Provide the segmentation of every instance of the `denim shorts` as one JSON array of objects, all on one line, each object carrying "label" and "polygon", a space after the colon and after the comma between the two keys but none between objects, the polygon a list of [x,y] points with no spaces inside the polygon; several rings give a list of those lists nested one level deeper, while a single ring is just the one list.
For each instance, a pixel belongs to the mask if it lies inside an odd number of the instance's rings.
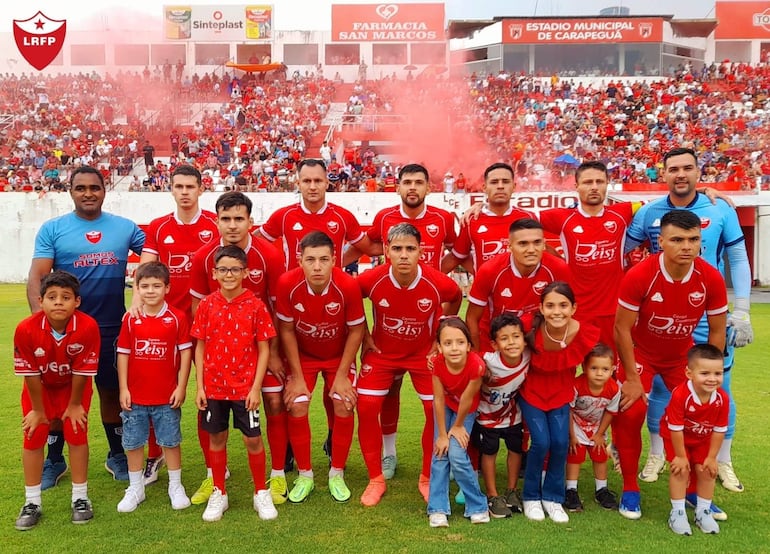
[{"label": "denim shorts", "polygon": [[181,431],[180,427],[181,413],[181,408],[172,408],[168,404],[150,406],[146,405],[132,404],[131,411],[121,411],[121,417],[123,424],[122,446],[127,450],[134,450],[143,447],[148,441],[150,421],[151,421],[156,435],[157,444],[162,447],[177,447],[181,442]]}]

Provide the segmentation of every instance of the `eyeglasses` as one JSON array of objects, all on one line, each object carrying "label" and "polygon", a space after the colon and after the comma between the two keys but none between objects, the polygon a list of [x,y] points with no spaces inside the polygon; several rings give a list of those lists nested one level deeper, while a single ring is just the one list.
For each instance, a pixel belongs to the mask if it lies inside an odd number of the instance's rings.
[{"label": "eyeglasses", "polygon": [[224,267],[214,267],[215,270],[218,276],[222,276],[223,277],[227,275],[227,274],[231,274],[232,276],[236,277],[240,276],[244,269],[243,267],[230,267],[232,268]]}]

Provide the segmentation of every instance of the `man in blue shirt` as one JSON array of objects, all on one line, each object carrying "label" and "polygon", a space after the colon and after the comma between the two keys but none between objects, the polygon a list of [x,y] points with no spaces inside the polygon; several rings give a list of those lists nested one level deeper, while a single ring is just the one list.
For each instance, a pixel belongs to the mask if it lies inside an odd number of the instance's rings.
[{"label": "man in blue shirt", "polygon": [[[673,209],[688,209],[701,218],[702,246],[701,256],[724,274],[726,254],[735,295],[734,308],[728,319],[728,346],[725,353],[725,373],[723,387],[729,395],[735,347],[742,347],[753,341],[753,334],[749,314],[750,308],[751,272],[743,234],[735,209],[722,200],[712,201],[694,190],[701,176],[695,151],[688,148],[675,148],[664,156],[663,176],[669,188],[669,194],[640,208],[628,229],[626,247],[627,251],[648,240],[653,253],[657,252],[661,216]],[[650,456],[638,478],[651,483],[657,479],[665,464],[662,441],[659,434],[659,422],[670,396],[661,380],[656,376],[650,396],[647,419],[651,437]],[[734,473],[730,452],[735,426],[735,405],[731,395],[729,427],[718,456],[719,477],[724,487],[734,492],[743,492],[743,485]],[[708,326],[703,319],[694,333],[695,343],[706,343]],[[624,391],[625,394],[638,394],[638,391]]]},{"label": "man in blue shirt", "polygon": [[[73,171],[70,181],[70,193],[75,206],[74,212],[47,221],[40,228],[35,240],[35,248],[28,277],[27,294],[30,308],[33,313],[39,310],[40,280],[52,270],[64,270],[76,276],[81,284],[81,310],[96,319],[100,329],[101,343],[99,367],[95,381],[100,399],[101,416],[110,449],[105,466],[115,479],[128,481],[127,460],[121,443],[122,433],[119,399],[119,387],[115,362],[115,345],[125,307],[124,295],[126,270],[129,251],[140,254],[144,243],[145,233],[133,222],[125,218],[101,212],[106,193],[103,178],[97,169],[89,166],[82,166]],[[63,439],[60,422],[52,423],[49,438],[49,452],[44,468],[42,489],[54,487],[68,467],[62,455]]]}]

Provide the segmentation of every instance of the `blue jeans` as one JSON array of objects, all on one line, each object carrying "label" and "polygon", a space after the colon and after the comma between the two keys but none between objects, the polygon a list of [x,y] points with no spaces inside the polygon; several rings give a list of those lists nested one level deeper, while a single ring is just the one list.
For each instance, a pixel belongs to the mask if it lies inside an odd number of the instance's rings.
[{"label": "blue jeans", "polygon": [[[429,499],[427,510],[427,514],[440,513],[449,515],[451,512],[449,500],[449,479],[450,467],[458,484],[465,497],[465,517],[489,511],[486,495],[481,492],[477,475],[472,466],[466,450],[454,438],[450,437],[448,453],[440,458],[433,454],[431,463]],[[457,413],[445,406],[445,423],[448,431],[457,419]],[[463,422],[463,426],[470,436],[476,415],[474,412],[466,416]],[[434,444],[438,434],[438,427],[434,424]]]},{"label": "blue jeans", "polygon": [[[529,404],[520,396],[518,401],[522,414],[530,433],[531,443],[527,458],[522,497],[526,501],[542,500],[563,503],[565,499],[565,479],[566,463],[569,446],[570,404],[552,410],[544,411]],[[548,466],[544,479],[542,479],[542,471],[547,453],[549,457]]]}]

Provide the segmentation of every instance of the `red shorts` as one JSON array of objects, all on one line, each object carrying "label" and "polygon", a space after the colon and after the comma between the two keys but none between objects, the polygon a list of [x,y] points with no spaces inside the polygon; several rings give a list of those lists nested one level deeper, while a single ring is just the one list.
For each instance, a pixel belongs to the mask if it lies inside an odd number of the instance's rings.
[{"label": "red shorts", "polygon": [[284,389],[284,382],[268,370],[265,374],[262,384],[261,391],[263,393],[281,393]]},{"label": "red shorts", "polygon": [[[338,365],[333,367],[329,366],[325,367],[319,366],[311,367],[303,366],[303,375],[306,386],[311,393],[313,392],[317,383],[317,378],[320,373],[323,377],[325,386],[324,389],[326,391],[330,388],[336,376]],[[348,372],[348,377],[353,386],[356,387],[357,376],[355,363],[352,363]],[[303,395],[294,400],[298,402],[308,401],[307,397]],[[333,398],[337,400],[342,401],[341,397],[335,393]]]},{"label": "red shorts", "polygon": [[[710,434],[699,442],[695,444],[689,444],[685,443],[685,449],[687,458],[691,465],[691,470],[696,469],[692,466],[695,464],[702,464],[708,455],[711,443],[711,436]],[[671,462],[675,457],[673,444],[669,435],[662,436],[666,455],[667,461]]]},{"label": "red shorts", "polygon": [[[46,418],[50,421],[56,419],[61,419],[69,405],[71,394],[71,385],[57,388],[42,388],[42,396]],[[47,441],[49,427],[49,423],[39,425],[31,437],[24,436],[23,449],[28,450],[35,450],[44,447]],[[78,427],[77,433],[74,431],[71,423],[68,419],[63,422],[63,430],[64,440],[70,445],[77,446],[87,444],[88,431],[87,424],[85,429]],[[82,398],[82,404],[87,414],[90,408],[92,393],[92,379],[88,379],[84,388]],[[22,388],[21,401],[22,413],[26,416],[32,409],[32,403],[26,384]]]},{"label": "red shorts", "polygon": [[[637,368],[645,392],[649,394],[651,387],[654,375],[659,374],[670,392],[677,386],[687,380],[685,371],[686,367],[686,360],[683,360],[681,366],[673,367],[656,367],[652,364],[637,350],[635,350],[635,356]],[[621,383],[625,381],[625,375],[624,368],[618,368],[618,379]]]},{"label": "red shorts", "polygon": [[579,444],[574,454],[570,452],[567,459],[567,464],[582,464],[585,460],[587,454],[589,455],[592,462],[603,463],[608,460],[608,455],[606,449],[600,449],[587,445]]},{"label": "red shorts", "polygon": [[433,391],[432,376],[427,367],[421,368],[398,368],[391,366],[364,362],[361,367],[357,383],[357,392],[362,395],[377,396],[386,396],[394,380],[401,377],[407,372],[409,373],[414,387],[420,399],[424,401],[433,401]]}]

